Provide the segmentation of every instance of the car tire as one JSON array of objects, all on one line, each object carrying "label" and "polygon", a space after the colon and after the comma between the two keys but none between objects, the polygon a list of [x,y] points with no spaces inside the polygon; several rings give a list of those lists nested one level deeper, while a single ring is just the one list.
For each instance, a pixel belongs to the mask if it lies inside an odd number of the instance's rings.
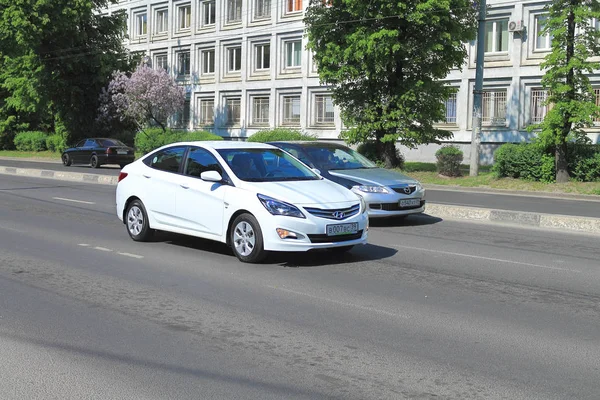
[{"label": "car tire", "polygon": [[143,204],[140,200],[134,200],[128,205],[125,217],[125,223],[129,236],[135,241],[143,242],[151,239],[154,233],[154,230],[150,228],[147,213]]},{"label": "car tire", "polygon": [[72,161],[69,155],[65,153],[61,157],[63,165],[68,167],[72,165]]},{"label": "car tire", "polygon": [[332,253],[337,254],[341,254],[346,253],[353,249],[354,246],[352,245],[348,245],[350,246],[345,246],[329,248],[327,250]]},{"label": "car tire", "polygon": [[100,166],[99,160],[97,156],[98,155],[92,155],[91,159],[90,160],[90,166],[93,168],[99,168]]},{"label": "car tire", "polygon": [[267,253],[264,249],[264,245],[262,233],[259,223],[253,215],[246,213],[238,216],[232,223],[230,233],[230,244],[233,251],[236,256],[240,261],[248,263],[257,263],[261,261],[266,257]]}]

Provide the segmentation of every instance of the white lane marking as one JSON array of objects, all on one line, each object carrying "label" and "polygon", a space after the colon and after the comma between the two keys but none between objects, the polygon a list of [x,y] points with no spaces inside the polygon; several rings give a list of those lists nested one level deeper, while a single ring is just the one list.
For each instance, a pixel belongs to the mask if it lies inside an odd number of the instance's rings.
[{"label": "white lane marking", "polygon": [[58,200],[69,202],[79,203],[84,204],[94,205],[97,203],[93,202],[85,201],[72,199],[57,197],[53,197],[53,199]]},{"label": "white lane marking", "polygon": [[77,245],[83,247],[87,247],[91,246],[89,244],[81,243]]},{"label": "white lane marking", "polygon": [[582,271],[578,270],[568,269],[537,264],[521,262],[509,260],[494,258],[472,255],[467,254],[450,252],[421,248],[406,246],[396,245],[391,247],[393,247],[409,249],[442,254],[471,258],[484,260],[489,261],[494,261],[498,262],[528,266],[547,269],[569,272],[574,272],[579,273]]},{"label": "white lane marking", "polygon": [[118,252],[117,254],[124,256],[130,257],[138,259],[141,259],[145,257],[143,256],[134,254],[123,252]]},{"label": "white lane marking", "polygon": [[318,296],[285,288],[273,286],[268,286],[268,288],[307,297],[340,305],[348,307],[356,308],[361,310],[398,318],[407,319],[412,318],[409,316],[390,312],[374,308],[346,302],[340,301],[325,297]]},{"label": "white lane marking", "polygon": [[110,252],[114,251],[112,250],[107,248],[101,247],[95,247],[93,248],[100,251]]}]

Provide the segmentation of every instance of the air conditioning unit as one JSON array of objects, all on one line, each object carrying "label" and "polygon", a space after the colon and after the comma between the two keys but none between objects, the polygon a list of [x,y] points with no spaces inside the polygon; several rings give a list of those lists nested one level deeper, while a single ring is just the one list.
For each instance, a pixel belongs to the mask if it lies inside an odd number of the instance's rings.
[{"label": "air conditioning unit", "polygon": [[522,32],[524,29],[523,22],[522,20],[518,20],[516,21],[510,21],[508,24],[508,31],[511,32]]}]

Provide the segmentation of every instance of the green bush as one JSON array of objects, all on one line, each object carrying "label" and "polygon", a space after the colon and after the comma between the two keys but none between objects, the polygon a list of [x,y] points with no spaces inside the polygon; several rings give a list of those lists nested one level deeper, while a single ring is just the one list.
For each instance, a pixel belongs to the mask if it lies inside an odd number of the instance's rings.
[{"label": "green bush", "polygon": [[180,141],[206,141],[219,140],[223,140],[222,137],[207,131],[190,131],[192,132],[187,132],[182,135]]},{"label": "green bush", "polygon": [[136,151],[145,154],[159,147],[172,143],[183,141],[198,141],[219,140],[223,140],[222,137],[206,131],[179,132],[168,129],[164,131],[160,128],[149,128],[137,133],[135,137],[135,145]]},{"label": "green bush", "polygon": [[436,156],[438,173],[445,176],[455,177],[461,175],[461,164],[463,160],[463,153],[458,147],[452,146],[443,146],[436,152]]},{"label": "green bush", "polygon": [[65,137],[59,134],[52,134],[54,135],[47,136],[46,139],[46,147],[48,151],[62,153],[67,147]]},{"label": "green bush", "polygon": [[[381,167],[385,167],[385,161],[382,155],[379,153],[378,144],[375,140],[371,140],[360,144],[357,148],[357,152],[358,152]],[[397,162],[397,168],[404,169],[404,158],[397,148],[395,148],[395,154]]]},{"label": "green bush", "polygon": [[317,140],[317,137],[312,135],[306,134],[296,130],[285,128],[274,128],[276,129],[264,130],[260,131],[250,136],[248,139],[249,142],[262,142],[260,143],[279,141],[312,141]]},{"label": "green bush", "polygon": [[545,154],[542,148],[535,144],[514,144],[508,143],[499,147],[494,154],[494,165],[492,170],[498,178],[505,177],[535,181],[548,182],[553,182],[555,179],[555,169],[553,156]]},{"label": "green bush", "polygon": [[36,131],[19,132],[15,137],[14,142],[16,149],[20,151],[42,151],[46,150],[46,140],[47,136],[44,132]]},{"label": "green bush", "polygon": [[433,163],[419,162],[405,162],[404,165],[403,171],[408,173],[413,172],[436,172],[437,170],[437,165]]},{"label": "green bush", "polygon": [[587,182],[596,181],[600,181],[600,152],[598,152],[587,158],[580,158],[574,166],[573,170],[570,174],[572,178],[578,181]]}]

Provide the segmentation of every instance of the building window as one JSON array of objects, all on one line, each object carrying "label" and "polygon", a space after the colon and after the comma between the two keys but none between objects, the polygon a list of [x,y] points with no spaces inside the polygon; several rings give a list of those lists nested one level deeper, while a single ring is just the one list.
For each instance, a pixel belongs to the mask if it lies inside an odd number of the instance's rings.
[{"label": "building window", "polygon": [[155,34],[166,34],[168,31],[168,10],[166,9],[160,9],[162,10],[157,10],[155,16],[156,16],[155,25]]},{"label": "building window", "polygon": [[486,21],[485,26],[485,36],[484,43],[485,53],[503,53],[508,51],[508,19],[503,20]]},{"label": "building window", "polygon": [[167,54],[156,54],[154,58],[154,68],[157,69],[161,69],[168,70]]},{"label": "building window", "polygon": [[190,99],[186,98],[183,109],[182,111],[177,113],[175,118],[176,122],[176,126],[180,128],[187,128],[189,127],[190,117]]},{"label": "building window", "polygon": [[226,125],[230,126],[239,125],[241,120],[241,98],[226,98],[225,101]]},{"label": "building window", "polygon": [[302,4],[302,0],[285,0],[286,2],[286,13],[292,13],[299,12],[303,10]]},{"label": "building window", "polygon": [[201,71],[202,75],[209,75],[214,74],[215,70],[215,52],[214,48],[209,50],[201,50],[201,63],[202,67]]},{"label": "building window", "polygon": [[285,42],[285,68],[297,68],[301,67],[302,49],[302,44],[301,40],[295,40],[293,41],[289,41]]},{"label": "building window", "polygon": [[177,52],[177,77],[180,78],[188,77],[190,74],[190,54],[189,50],[184,52]]},{"label": "building window", "polygon": [[542,35],[540,35],[544,29],[549,15],[537,15],[535,18],[535,31],[536,35],[535,50],[547,50],[551,49],[551,45],[552,37],[549,33]]},{"label": "building window", "polygon": [[139,13],[135,14],[135,37],[141,37],[147,35],[147,13],[143,12],[145,13]]},{"label": "building window", "polygon": [[202,126],[210,126],[214,124],[214,99],[201,99],[199,106],[199,124]]},{"label": "building window", "polygon": [[234,23],[241,22],[242,16],[242,0],[227,0],[227,23]]},{"label": "building window", "polygon": [[269,105],[270,101],[269,97],[252,97],[252,125],[269,125]]},{"label": "building window", "polygon": [[482,125],[489,126],[506,126],[506,114],[507,94],[505,90],[501,90],[499,91],[486,91],[483,93],[482,110]]},{"label": "building window", "polygon": [[284,96],[283,99],[283,121],[282,121],[284,125],[299,125],[300,121],[300,96]]},{"label": "building window", "polygon": [[255,0],[254,17],[256,19],[266,19],[270,18],[271,14],[271,0]]},{"label": "building window", "polygon": [[316,124],[330,125],[334,123],[334,107],[332,97],[329,95],[315,95],[315,105],[316,111],[315,120]]},{"label": "building window", "polygon": [[191,21],[191,5],[185,5],[183,6],[179,6],[178,9],[178,29],[181,30],[186,30],[190,29]]},{"label": "building window", "polygon": [[457,124],[457,93],[451,93],[445,103],[445,118],[444,123],[449,124]]},{"label": "building window", "polygon": [[532,89],[531,92],[531,110],[530,108],[531,122],[533,124],[537,124],[541,123],[544,119],[549,109],[547,105],[545,104],[548,96],[547,90],[539,89]]},{"label": "building window", "polygon": [[270,43],[264,43],[262,44],[257,44],[254,46],[255,52],[254,57],[255,55],[255,70],[260,71],[268,70],[270,67]]},{"label": "building window", "polygon": [[216,16],[216,8],[215,1],[202,1],[201,4],[201,26],[206,27],[211,26],[215,24]]},{"label": "building window", "polygon": [[[596,88],[594,89],[595,101],[595,105],[598,107],[600,107],[600,89]],[[600,118],[596,118],[595,120],[594,118],[595,125],[599,125],[600,123]]]},{"label": "building window", "polygon": [[227,73],[237,73],[241,71],[241,47],[232,47],[227,49]]}]

